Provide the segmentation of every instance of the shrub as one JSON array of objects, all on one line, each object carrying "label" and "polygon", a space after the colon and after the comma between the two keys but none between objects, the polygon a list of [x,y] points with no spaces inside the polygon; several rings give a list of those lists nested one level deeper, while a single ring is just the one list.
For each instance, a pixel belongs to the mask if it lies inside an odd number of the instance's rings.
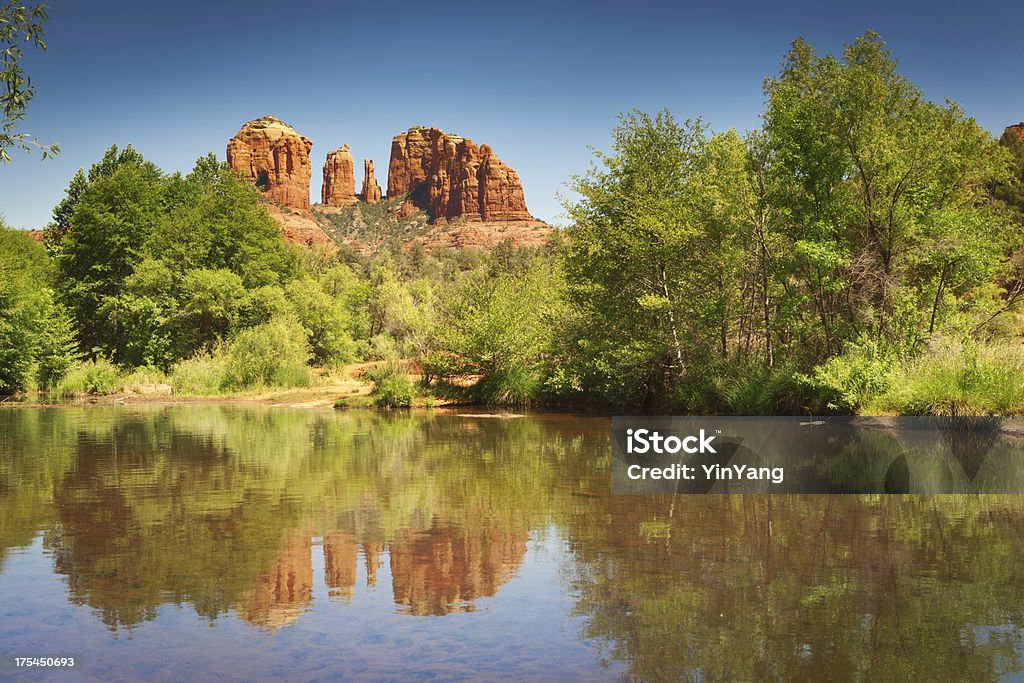
[{"label": "shrub", "polygon": [[375,384],[371,394],[376,406],[387,409],[402,409],[410,407],[418,394],[415,386],[411,379],[394,364],[389,364],[366,373],[368,378]]},{"label": "shrub", "polygon": [[516,365],[506,369],[497,369],[490,372],[480,380],[476,387],[480,400],[484,403],[491,406],[524,407],[528,406],[535,402],[539,396],[542,383],[533,369],[520,365]]},{"label": "shrub", "polygon": [[722,369],[713,380],[718,403],[724,411],[737,415],[773,415],[800,414],[804,410],[810,388],[805,379],[786,366],[769,368],[761,364],[743,363],[734,363]]},{"label": "shrub", "polygon": [[305,331],[297,321],[289,317],[279,317],[261,325],[241,331],[230,344],[227,353],[224,384],[227,388],[242,389],[264,386],[288,387],[309,385],[311,377],[307,363],[311,355]]},{"label": "shrub", "polygon": [[435,380],[440,383],[449,381],[453,375],[457,374],[459,370],[458,360],[453,354],[442,351],[429,351],[420,358],[420,364],[423,374],[422,383],[424,387],[428,386]]},{"label": "shrub", "polygon": [[158,368],[148,367],[140,367],[133,370],[133,371],[122,378],[123,391],[139,394],[151,393],[163,385],[169,384],[167,375]]},{"label": "shrub", "polygon": [[181,361],[172,368],[171,375],[172,392],[176,395],[185,396],[204,396],[215,395],[222,392],[226,378],[226,354],[220,350],[214,353],[202,351],[189,359]]},{"label": "shrub", "polygon": [[73,324],[63,307],[54,306],[39,339],[40,345],[36,373],[36,384],[41,388],[54,387],[65,374],[78,362],[82,359],[75,336]]},{"label": "shrub", "polygon": [[924,355],[894,372],[888,390],[869,404],[868,409],[873,412],[894,412],[907,415],[966,416],[1024,414],[1024,349],[1016,345],[1002,344],[980,347],[972,344],[965,347],[951,347]]},{"label": "shrub", "polygon": [[87,395],[104,395],[111,394],[121,391],[124,385],[123,378],[118,369],[109,361],[102,357],[96,359],[75,363],[57,383],[53,393],[57,398],[64,398]]},{"label": "shrub", "polygon": [[804,378],[816,393],[819,400],[830,409],[845,412],[855,412],[874,398],[889,389],[892,371],[900,357],[894,353],[886,353],[873,341],[862,341],[848,344],[843,353],[816,367],[811,377]]}]

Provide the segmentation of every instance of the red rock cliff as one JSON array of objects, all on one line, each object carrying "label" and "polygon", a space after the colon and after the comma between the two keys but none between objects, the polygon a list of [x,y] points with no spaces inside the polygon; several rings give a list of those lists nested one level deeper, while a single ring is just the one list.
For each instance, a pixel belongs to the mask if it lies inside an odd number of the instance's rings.
[{"label": "red rock cliff", "polygon": [[327,206],[346,206],[356,202],[354,170],[354,163],[347,144],[336,150],[328,153],[326,162],[323,168],[322,203]]},{"label": "red rock cliff", "polygon": [[381,189],[375,178],[373,161],[369,159],[364,159],[364,178],[361,196],[364,202],[371,204],[381,201],[382,195]]},{"label": "red rock cliff", "polygon": [[247,122],[227,144],[227,159],[230,166],[245,177],[249,178],[272,200],[286,207],[306,210],[310,208],[309,193],[311,170],[309,155],[312,143],[308,138],[301,136],[290,126],[271,116],[266,116],[259,119]]},{"label": "red rock cliff", "polygon": [[1006,127],[1008,128],[1006,130],[1007,132],[1011,131],[1015,133],[1024,142],[1024,122],[1023,122]]},{"label": "red rock cliff", "polygon": [[436,223],[445,223],[458,217],[473,222],[509,222],[533,220],[527,209],[520,180],[516,172],[498,158],[488,145],[477,146],[470,139],[448,134],[436,128],[414,127],[393,138],[388,180],[388,198],[395,198],[407,195],[415,205],[430,212]]}]

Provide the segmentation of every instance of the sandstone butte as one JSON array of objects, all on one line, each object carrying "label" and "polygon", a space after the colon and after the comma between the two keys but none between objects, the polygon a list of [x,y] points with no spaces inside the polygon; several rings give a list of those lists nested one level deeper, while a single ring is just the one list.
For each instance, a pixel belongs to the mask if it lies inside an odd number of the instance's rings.
[{"label": "sandstone butte", "polygon": [[300,135],[290,126],[271,116],[266,116],[247,122],[227,144],[227,159],[230,166],[244,177],[250,178],[267,197],[283,207],[308,211],[310,207],[309,194],[311,176],[310,151],[313,143],[307,138]]},{"label": "sandstone butte", "polygon": [[354,163],[347,144],[340,148],[328,153],[323,169],[323,180],[321,196],[323,205],[340,207],[349,205],[356,202],[354,168]]},{"label": "sandstone butte", "polygon": [[374,204],[380,202],[382,198],[382,192],[380,187],[375,178],[373,161],[364,157],[364,178],[362,188],[361,199],[368,204]]},{"label": "sandstone butte", "polygon": [[407,196],[413,207],[429,211],[435,224],[445,224],[457,218],[482,223],[535,222],[526,207],[522,186],[517,173],[497,157],[488,145],[477,146],[471,139],[448,134],[439,129],[415,126],[393,138],[388,177],[388,198]]},{"label": "sandstone butte", "polygon": [[[529,215],[518,173],[499,159],[488,145],[476,145],[468,138],[448,134],[439,129],[416,126],[393,138],[389,170],[387,198],[401,202],[388,210],[398,221],[424,210],[435,227],[417,239],[429,250],[438,247],[488,249],[505,240],[522,246],[543,244],[553,229]],[[317,214],[310,213],[311,141],[272,115],[247,122],[227,144],[228,165],[259,188],[269,200],[268,210],[281,226],[284,237],[291,242],[335,250],[339,244],[325,233],[324,215],[360,201],[374,204],[384,199],[370,159],[364,159],[364,177],[361,194],[355,194],[354,165],[348,144],[328,154],[324,165],[321,195],[323,209]],[[358,250],[372,251],[373,246],[347,240],[342,242]]]},{"label": "sandstone butte", "polygon": [[1006,131],[1011,131],[1015,132],[1020,139],[1024,142],[1024,122],[1019,122],[1021,123],[1011,125],[1007,127]]}]

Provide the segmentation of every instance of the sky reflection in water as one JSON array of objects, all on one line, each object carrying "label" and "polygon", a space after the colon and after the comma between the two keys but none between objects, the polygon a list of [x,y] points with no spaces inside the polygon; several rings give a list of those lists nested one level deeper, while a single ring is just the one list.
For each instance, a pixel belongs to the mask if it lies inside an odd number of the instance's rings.
[{"label": "sky reflection in water", "polygon": [[542,414],[516,419],[473,418],[440,412],[393,416],[215,405],[0,410],[0,642],[4,654],[75,654],[83,664],[70,678],[168,678],[288,679],[431,677],[449,679],[637,677],[654,680],[917,678],[923,675],[978,681],[1019,675],[1024,578],[1017,568],[1024,551],[1024,502],[1017,496],[612,496],[609,492],[609,422],[605,419]]}]

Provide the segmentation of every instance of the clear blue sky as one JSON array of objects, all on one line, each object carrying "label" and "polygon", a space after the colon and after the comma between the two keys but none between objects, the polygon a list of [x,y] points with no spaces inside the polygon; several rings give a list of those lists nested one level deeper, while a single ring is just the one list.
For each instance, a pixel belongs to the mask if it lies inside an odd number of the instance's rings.
[{"label": "clear blue sky", "polygon": [[339,2],[225,1],[51,0],[46,53],[31,53],[24,62],[38,92],[21,127],[45,142],[59,142],[63,150],[55,161],[16,153],[12,164],[0,167],[0,212],[13,227],[42,227],[76,169],[92,164],[110,144],[132,145],[165,170],[187,170],[198,156],[213,150],[223,159],[226,142],[246,120],[273,113],[313,140],[313,200],[319,200],[320,171],[326,152],[348,142],[357,161],[357,182],[361,180],[361,157],[374,158],[380,183],[385,186],[391,136],[413,125],[432,125],[488,144],[521,175],[530,211],[541,218],[558,221],[567,178],[588,168],[591,147],[606,148],[617,113],[636,107],[650,112],[667,107],[679,118],[700,116],[716,130],[756,128],[763,102],[762,79],[775,74],[792,39],[801,35],[820,52],[835,52],[869,28],[879,31],[907,74],[934,100],[954,99],[993,134],[1024,118],[1024,4],[1018,0],[999,2],[749,2],[557,2]]}]

